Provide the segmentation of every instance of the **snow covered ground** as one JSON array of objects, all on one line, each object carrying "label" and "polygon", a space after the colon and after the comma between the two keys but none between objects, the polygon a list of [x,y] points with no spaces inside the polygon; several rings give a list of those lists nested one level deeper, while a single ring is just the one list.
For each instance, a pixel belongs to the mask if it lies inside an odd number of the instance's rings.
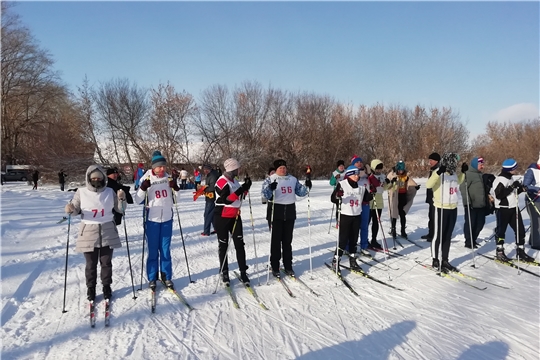
[{"label": "snow covered ground", "polygon": [[[64,205],[75,193],[61,191],[55,186],[43,186],[36,192],[24,183],[9,183],[1,187],[2,359],[366,359],[538,359],[540,350],[539,311],[540,279],[477,256],[475,268],[471,251],[463,247],[463,210],[460,206],[451,249],[451,262],[469,275],[512,288],[508,290],[477,281],[469,281],[474,285],[488,287],[482,291],[436,275],[415,263],[414,259],[430,263],[428,243],[420,239],[427,227],[424,179],[418,179],[422,186],[407,218],[409,235],[423,250],[401,239],[405,248],[396,250],[408,258],[387,260],[395,271],[380,265],[362,266],[369,274],[405,290],[397,291],[343,270],[344,275],[361,296],[355,297],[323,264],[330,261],[337,233],[333,227],[328,234],[332,205],[329,200],[331,189],[327,181],[315,181],[309,200],[305,198],[297,202],[298,218],[293,239],[294,267],[297,275],[320,296],[316,297],[299,284],[286,279],[296,298],[289,297],[280,284],[273,280],[267,286],[264,268],[269,253],[269,234],[265,218],[266,206],[261,204],[259,193],[261,182],[253,183],[251,200],[255,227],[252,231],[248,202],[244,202],[242,215],[250,276],[256,292],[270,310],[263,310],[236,279],[232,283],[241,308],[235,309],[227,292],[220,286],[214,295],[218,270],[217,241],[215,237],[201,237],[204,199],[192,201],[192,191],[183,191],[179,208],[191,276],[195,283],[190,284],[177,219],[174,226],[173,265],[175,286],[196,309],[190,313],[171,293],[160,288],[156,313],[151,315],[146,282],[134,301],[123,227],[119,228],[124,247],[115,251],[113,262],[113,295],[111,327],[104,327],[101,290],[98,286],[98,315],[96,328],[90,329],[84,277],[84,257],[73,251],[80,218],[74,218],[68,234],[68,223],[56,224],[62,217]],[[126,212],[127,234],[136,289],[140,286],[143,229],[140,205],[131,205]],[[66,313],[62,313],[66,243],[69,237]],[[480,238],[489,239],[495,226],[495,216],[489,216]],[[479,251],[493,254],[495,243],[483,242]],[[231,270],[237,269],[234,250],[230,250]],[[390,227],[386,209],[382,218],[385,229]],[[514,245],[507,245],[507,256],[515,255]],[[523,211],[526,229],[529,224],[528,215]],[[509,229],[506,241],[515,239]],[[308,223],[308,203],[311,209],[311,219]],[[529,254],[536,257],[538,252],[528,249]],[[385,256],[377,253],[376,258],[383,261]],[[310,247],[313,270],[310,274]],[[540,268],[528,267],[537,274]],[[253,236],[257,247],[255,256]]]}]

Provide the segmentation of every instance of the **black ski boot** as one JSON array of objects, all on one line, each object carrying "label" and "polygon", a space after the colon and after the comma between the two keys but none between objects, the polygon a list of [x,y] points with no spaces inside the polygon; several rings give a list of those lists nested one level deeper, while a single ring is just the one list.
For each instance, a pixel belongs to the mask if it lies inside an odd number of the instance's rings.
[{"label": "black ski boot", "polygon": [[222,281],[224,284],[228,284],[230,283],[230,279],[229,276],[228,271],[224,271],[223,273],[222,271],[222,277],[221,275]]},{"label": "black ski boot", "polygon": [[402,227],[400,236],[405,239],[408,239],[408,237],[405,231],[405,227]]},{"label": "black ski boot", "polygon": [[164,282],[165,286],[166,286],[170,289],[174,290],[174,283],[170,280],[165,280]]},{"label": "black ski boot", "polygon": [[526,262],[533,262],[535,261],[533,257],[532,257],[527,254],[526,253],[523,247],[524,246],[518,246],[518,247],[516,251],[516,257],[519,258],[519,261]]},{"label": "black ski boot", "polygon": [[479,247],[479,246],[476,242],[475,240],[473,243],[473,246],[471,246],[471,244],[467,242],[465,243],[465,247],[471,249],[474,247],[475,249]]},{"label": "black ski boot", "polygon": [[504,262],[508,262],[511,260],[505,255],[504,248],[500,247],[501,248],[497,248],[496,253],[496,254],[495,258],[500,261]]},{"label": "black ski boot", "polygon": [[289,268],[285,268],[284,270],[285,274],[290,275],[288,276],[293,276],[294,278],[295,274],[295,273],[293,269],[291,268],[287,269]]},{"label": "black ski boot", "polygon": [[395,239],[397,236],[396,228],[394,227],[392,227],[390,233],[391,237],[393,237]]},{"label": "black ski boot", "polygon": [[152,291],[155,291],[156,287],[156,281],[154,280],[149,282],[149,286]]},{"label": "black ski boot", "polygon": [[362,272],[362,269],[357,262],[357,261],[354,255],[356,254],[351,254],[350,258],[349,259],[349,263],[351,270],[355,271]]},{"label": "black ski boot", "polygon": [[103,293],[104,299],[110,299],[112,296],[112,290],[110,285],[103,285]]},{"label": "black ski boot", "polygon": [[447,260],[443,260],[442,263],[442,271],[446,273],[451,272],[459,272],[459,270],[448,262]]},{"label": "black ski boot", "polygon": [[374,239],[372,240],[371,241],[369,245],[369,249],[370,248],[374,250],[383,250],[383,249],[379,243]]},{"label": "black ski boot", "polygon": [[276,269],[271,269],[272,276],[277,277],[275,278],[280,278],[280,271]]},{"label": "black ski boot", "polygon": [[243,283],[249,285],[250,283],[250,281],[247,275],[246,271],[242,271],[240,274],[240,278]]},{"label": "black ski boot", "polygon": [[87,299],[90,301],[94,301],[95,299],[96,291],[95,287],[88,287],[87,290]]},{"label": "black ski boot", "polygon": [[439,260],[437,258],[433,258],[432,263],[432,268],[436,269],[438,270],[440,266]]},{"label": "black ski boot", "polygon": [[166,273],[164,272],[160,272],[160,275],[161,281],[165,282],[167,280]]}]

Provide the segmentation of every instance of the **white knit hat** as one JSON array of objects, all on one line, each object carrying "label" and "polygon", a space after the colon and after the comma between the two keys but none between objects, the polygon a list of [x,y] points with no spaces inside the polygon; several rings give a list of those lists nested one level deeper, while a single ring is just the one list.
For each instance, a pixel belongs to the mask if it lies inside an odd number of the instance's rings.
[{"label": "white knit hat", "polygon": [[230,159],[225,160],[224,165],[225,171],[230,172],[231,172],[239,168],[240,168],[240,164],[237,160],[233,158],[228,158]]}]

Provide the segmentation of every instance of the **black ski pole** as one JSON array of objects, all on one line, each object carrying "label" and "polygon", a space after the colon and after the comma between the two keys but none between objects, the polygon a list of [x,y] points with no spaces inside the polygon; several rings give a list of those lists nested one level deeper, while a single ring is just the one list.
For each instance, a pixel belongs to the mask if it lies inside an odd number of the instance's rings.
[{"label": "black ski pole", "polygon": [[180,219],[177,201],[176,197],[176,193],[173,189],[173,195],[174,195],[173,199],[175,206],[178,220],[181,237],[186,263],[188,275],[190,283],[196,283],[191,278],[188,261],[187,255],[184,238],[183,236],[183,232],[181,224]]},{"label": "black ski pole", "polygon": [[67,274],[68,262],[69,242],[69,238],[71,218],[71,214],[69,214],[68,217],[68,227],[67,236],[66,255],[65,268],[64,285],[63,304],[63,308],[62,313],[66,313],[68,311],[66,310],[65,309],[66,300],[67,280]]},{"label": "black ski pole", "polygon": [[128,260],[130,271],[130,275],[132,284],[133,296],[134,301],[137,297],[135,293],[134,282],[132,267],[130,256],[129,244],[128,242],[127,229],[125,215],[124,203],[122,203],[122,207],[124,227],[125,236],[126,246],[128,256]]}]

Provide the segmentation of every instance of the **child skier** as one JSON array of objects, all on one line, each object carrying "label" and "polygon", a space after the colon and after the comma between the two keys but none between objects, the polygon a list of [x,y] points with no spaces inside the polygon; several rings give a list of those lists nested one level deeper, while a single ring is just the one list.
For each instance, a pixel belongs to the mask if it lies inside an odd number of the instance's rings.
[{"label": "child skier", "polygon": [[348,248],[349,252],[350,267],[354,270],[361,270],[356,260],[357,239],[359,235],[361,220],[361,214],[363,210],[362,203],[371,201],[372,197],[369,191],[358,183],[360,169],[352,165],[346,169],[344,179],[338,182],[331,196],[331,201],[336,204],[338,209],[340,226],[339,227],[339,245],[335,251],[332,263],[332,267],[335,272],[337,268],[344,249]]},{"label": "child skier", "polygon": [[[87,289],[87,299],[94,302],[96,293],[97,271],[98,260],[101,265],[101,280],[103,287],[103,297],[109,300],[112,296],[111,286],[112,282],[112,257],[114,248],[120,248],[121,244],[114,219],[114,211],[119,212],[126,208],[124,191],[120,189],[116,195],[111,188],[106,187],[107,179],[103,170],[97,165],[92,165],[87,168],[85,180],[86,186],[77,190],[71,202],[65,206],[65,213],[73,215],[81,214],[81,224],[79,229],[76,247],[76,251],[84,253],[86,264],[85,274]],[[119,198],[122,203],[119,207]]]},{"label": "child skier", "polygon": [[371,161],[371,168],[373,172],[373,176],[377,179],[379,186],[376,186],[374,182],[370,184],[370,191],[373,195],[373,199],[370,203],[370,217],[369,221],[372,221],[371,231],[372,235],[369,247],[378,250],[382,249],[381,245],[377,241],[377,237],[379,229],[379,217],[380,219],[384,207],[383,192],[391,187],[390,182],[383,173],[382,175],[383,164],[379,159],[375,159]]},{"label": "child skier", "polygon": [[156,287],[156,282],[158,279],[158,272],[161,276],[161,280],[169,288],[174,289],[174,285],[172,281],[172,260],[170,248],[172,236],[173,218],[173,206],[177,200],[177,193],[179,189],[177,182],[166,172],[167,161],[158,150],[152,153],[151,168],[143,176],[138,190],[136,194],[136,202],[145,204],[145,216],[146,238],[148,246],[148,254],[146,266],[147,275],[149,282],[149,287],[154,291]]},{"label": "child skier", "polygon": [[516,243],[517,247],[516,254],[520,261],[529,262],[533,262],[534,259],[525,253],[524,247],[525,237],[525,231],[520,211],[518,211],[518,195],[526,190],[519,181],[513,181],[512,175],[515,175],[518,165],[514,159],[510,158],[503,161],[502,166],[502,170],[493,183],[493,189],[495,196],[495,206],[497,210],[497,231],[496,235],[497,239],[497,243],[496,258],[505,262],[509,261],[504,251],[505,234],[508,224],[513,229],[516,235]]},{"label": "child skier", "polygon": [[412,205],[415,196],[420,187],[413,179],[408,176],[405,164],[403,161],[399,161],[395,166],[395,170],[388,174],[388,178],[392,185],[389,191],[388,197],[389,201],[389,209],[391,217],[391,235],[394,239],[397,235],[396,230],[397,218],[399,215],[401,228],[401,237],[407,238],[407,235],[405,231],[406,225],[406,215]]}]

